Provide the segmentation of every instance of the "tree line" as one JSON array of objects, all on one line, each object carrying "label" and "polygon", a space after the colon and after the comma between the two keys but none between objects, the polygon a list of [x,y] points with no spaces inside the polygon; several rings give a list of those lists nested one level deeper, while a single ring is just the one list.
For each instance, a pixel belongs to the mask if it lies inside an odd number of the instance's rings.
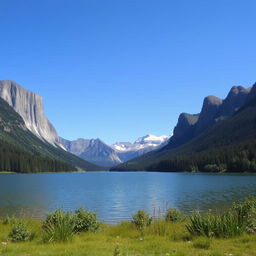
[{"label": "tree line", "polygon": [[163,171],[182,172],[186,171],[193,172],[256,172],[256,140],[251,140],[240,144],[236,144],[228,146],[213,149],[202,152],[194,152],[187,155],[178,155],[161,161],[148,167],[146,171]]},{"label": "tree line", "polygon": [[23,150],[17,147],[12,145],[5,142],[0,142],[0,171],[7,171],[23,173],[42,172],[55,172],[76,171],[75,167],[63,161],[46,157],[43,157],[39,154],[34,155]]}]

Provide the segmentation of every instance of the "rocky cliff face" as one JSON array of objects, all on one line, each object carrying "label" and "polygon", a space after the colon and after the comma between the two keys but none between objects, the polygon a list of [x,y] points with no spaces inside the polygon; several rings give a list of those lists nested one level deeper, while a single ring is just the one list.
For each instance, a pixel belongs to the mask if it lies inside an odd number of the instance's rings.
[{"label": "rocky cliff face", "polygon": [[239,110],[245,103],[251,90],[251,87],[247,88],[245,88],[241,86],[236,86],[232,87],[228,95],[221,106],[217,115],[217,118],[221,118],[222,119],[229,116],[233,115],[235,111]]},{"label": "rocky cliff face", "polygon": [[48,142],[54,145],[59,145],[58,136],[56,131],[52,124],[48,120],[45,115],[43,107],[42,98],[41,96],[25,89],[16,83],[10,80],[4,80],[0,82],[0,97],[6,101],[23,119],[27,128],[39,138]]},{"label": "rocky cliff face", "polygon": [[[241,86],[233,86],[230,91],[226,98],[223,100],[217,97],[213,96],[209,96],[204,99],[203,105],[200,113],[195,115],[184,113],[181,114],[178,120],[178,122],[174,130],[173,135],[170,140],[166,148],[174,148],[183,144],[194,138],[202,133],[210,127],[218,122],[220,122],[226,118],[232,115],[242,107],[254,96],[251,96],[253,93],[252,87],[248,88],[245,88]],[[255,94],[256,96],[256,89]]]},{"label": "rocky cliff face", "polygon": [[196,125],[195,133],[198,134],[199,134],[213,124],[214,124],[215,121],[214,120],[219,109],[223,102],[223,100],[217,97],[213,96],[209,96],[204,99],[204,100],[201,112],[200,113],[199,118]]}]

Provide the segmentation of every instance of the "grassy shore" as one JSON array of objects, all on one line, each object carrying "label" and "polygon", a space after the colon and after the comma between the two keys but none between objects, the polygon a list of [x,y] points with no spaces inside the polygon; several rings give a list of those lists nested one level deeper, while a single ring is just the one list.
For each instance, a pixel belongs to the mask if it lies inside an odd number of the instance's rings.
[{"label": "grassy shore", "polygon": [[75,236],[72,241],[65,243],[44,243],[42,240],[42,222],[34,220],[26,220],[29,228],[35,232],[35,236],[32,241],[20,242],[15,243],[8,241],[7,237],[13,225],[0,223],[0,255],[21,256],[43,255],[48,256],[54,255],[55,256],[72,256],[70,255],[79,256],[137,256],[141,255],[178,256],[238,256],[242,255],[249,256],[256,256],[256,234],[249,235],[247,234],[235,238],[225,239],[221,239],[202,237],[192,237],[188,232],[185,227],[187,220],[176,223],[167,222],[160,220],[155,222],[145,230],[144,238],[141,237],[133,223],[129,222],[124,222],[117,225],[109,225],[101,224],[100,229],[94,233],[91,232],[81,233]]}]

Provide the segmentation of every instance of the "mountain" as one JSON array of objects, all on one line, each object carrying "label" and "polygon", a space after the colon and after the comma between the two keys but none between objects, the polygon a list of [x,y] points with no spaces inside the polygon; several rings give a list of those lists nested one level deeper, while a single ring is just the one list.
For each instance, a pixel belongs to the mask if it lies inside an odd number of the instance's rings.
[{"label": "mountain", "polygon": [[110,167],[114,166],[131,159],[142,155],[148,152],[166,145],[166,144],[170,136],[163,136],[148,135],[138,138],[134,143],[126,142],[118,142],[110,146],[105,143],[99,139],[82,139],[82,138],[72,141],[67,140],[60,137],[59,140],[61,144],[65,147],[67,151],[72,153],[90,162],[103,166]]},{"label": "mountain", "polygon": [[176,127],[174,128],[173,135],[168,144],[166,148],[175,148],[187,142],[193,138],[199,135],[215,124],[222,121],[227,118],[231,116],[239,109],[244,105],[246,101],[250,94],[251,88],[245,88],[241,86],[235,86],[231,88],[231,89],[226,98],[223,100],[215,96],[208,96],[204,99],[202,108],[200,114],[188,114],[182,113],[179,118]]},{"label": "mountain", "polygon": [[116,171],[129,170],[168,171],[205,171],[209,170],[220,171],[256,171],[256,128],[255,124],[256,116],[256,84],[252,87],[246,89],[241,86],[232,87],[227,97],[223,100],[213,96],[209,96],[205,98],[201,112],[194,115],[182,113],[179,118],[173,134],[167,145],[159,150],[154,151],[111,169]]},{"label": "mountain", "polygon": [[57,133],[55,129],[48,119],[46,118],[43,107],[42,98],[41,96],[23,88],[19,85],[13,81],[9,80],[2,80],[0,83],[0,97],[8,103],[23,119],[27,128],[34,134],[39,138],[50,143],[55,146],[57,145],[60,146]]},{"label": "mountain", "polygon": [[[71,171],[84,170],[91,171],[102,170],[102,168],[93,164],[89,163],[66,151],[58,145],[58,140],[49,140],[49,143],[45,138],[54,138],[50,136],[47,137],[47,132],[54,131],[56,130],[50,125],[50,123],[43,114],[41,117],[36,114],[44,112],[35,109],[39,107],[36,102],[36,95],[18,86],[13,82],[9,82],[1,81],[0,112],[0,171],[32,172],[59,171]],[[17,111],[23,113],[26,117],[26,123],[23,118]],[[35,125],[32,130],[30,123]],[[44,128],[43,124],[45,124],[46,130],[42,129]],[[12,104],[8,104],[10,100]],[[4,97],[7,101],[3,100]],[[36,133],[37,131],[41,133]]]},{"label": "mountain", "polygon": [[157,136],[150,134],[145,136],[144,136],[137,139],[134,143],[126,142],[118,142],[112,145],[112,147],[115,151],[122,162],[125,162],[131,159],[135,158],[153,150],[155,150],[166,145],[170,136],[163,135],[161,136]]},{"label": "mountain", "polygon": [[82,139],[82,138],[72,141],[67,140],[62,138],[59,138],[59,140],[63,146],[67,149],[67,151],[72,153],[80,157],[81,158],[91,162],[95,164],[108,167],[116,165],[122,162],[117,155],[115,151],[109,146],[99,139]]}]

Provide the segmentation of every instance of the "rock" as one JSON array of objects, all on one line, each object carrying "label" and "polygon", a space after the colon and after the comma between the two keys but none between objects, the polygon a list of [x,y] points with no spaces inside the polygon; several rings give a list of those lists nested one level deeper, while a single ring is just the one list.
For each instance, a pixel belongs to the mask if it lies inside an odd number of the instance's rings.
[{"label": "rock", "polygon": [[45,115],[43,107],[42,98],[41,96],[23,88],[19,85],[13,81],[9,80],[0,81],[0,97],[6,101],[23,119],[27,128],[38,137],[43,140],[47,141],[53,145],[60,145],[58,140],[58,136],[56,131],[52,124],[48,120]]}]

